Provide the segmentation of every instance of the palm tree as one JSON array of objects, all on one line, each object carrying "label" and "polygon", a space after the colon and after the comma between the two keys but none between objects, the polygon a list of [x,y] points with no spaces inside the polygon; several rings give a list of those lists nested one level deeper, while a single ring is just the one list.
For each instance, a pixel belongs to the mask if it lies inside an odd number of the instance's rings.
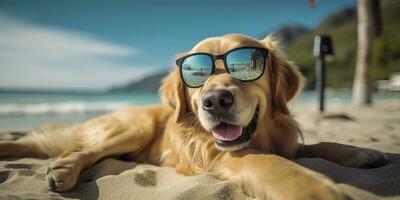
[{"label": "palm tree", "polygon": [[358,22],[357,33],[358,31],[358,40],[357,57],[356,70],[353,85],[353,103],[359,106],[368,105],[372,103],[371,91],[372,90],[371,85],[370,73],[372,56],[371,54],[372,48],[372,41],[373,37],[381,35],[382,31],[382,24],[380,8],[380,0],[358,0],[357,6]]}]

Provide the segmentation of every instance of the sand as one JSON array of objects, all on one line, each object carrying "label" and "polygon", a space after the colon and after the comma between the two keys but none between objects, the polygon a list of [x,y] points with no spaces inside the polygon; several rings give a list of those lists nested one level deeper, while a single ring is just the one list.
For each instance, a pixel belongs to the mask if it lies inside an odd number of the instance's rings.
[{"label": "sand", "polygon": [[[252,199],[227,182],[219,181],[206,174],[188,177],[177,175],[173,168],[161,167],[118,160],[113,158],[106,158],[81,174],[76,187],[71,191],[64,193],[48,192],[45,180],[45,167],[48,160],[11,158],[0,160],[0,199],[135,199]],[[400,101],[385,103],[366,108],[356,108],[349,106],[330,106],[326,114],[320,115],[315,112],[314,106],[293,105],[294,114],[303,128],[306,143],[310,144],[322,141],[333,141],[357,146],[377,149],[388,153],[390,161],[387,165],[373,169],[356,169],[341,166],[319,158],[302,158],[295,160],[295,162],[320,172],[332,178],[345,193],[353,199],[367,200],[378,199],[400,199]],[[1,135],[2,140],[12,139],[20,135],[5,133]]]}]

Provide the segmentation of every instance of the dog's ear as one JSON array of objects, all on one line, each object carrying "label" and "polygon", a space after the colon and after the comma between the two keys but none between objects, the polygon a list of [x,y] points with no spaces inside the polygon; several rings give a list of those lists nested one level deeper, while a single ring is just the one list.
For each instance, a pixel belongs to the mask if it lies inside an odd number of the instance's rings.
[{"label": "dog's ear", "polygon": [[186,103],[186,88],[180,79],[179,69],[174,69],[162,80],[162,84],[160,88],[160,95],[163,102],[163,103],[168,105],[174,109],[174,115],[175,121],[179,121],[187,112],[188,114],[188,109]]},{"label": "dog's ear", "polygon": [[270,83],[272,91],[272,108],[284,114],[289,114],[289,111],[286,105],[290,100],[294,98],[297,94],[303,87],[304,79],[303,77],[295,65],[287,61],[283,54],[279,48],[279,43],[270,36],[265,37],[262,41],[269,50],[268,61],[268,66],[267,67],[270,78]]}]

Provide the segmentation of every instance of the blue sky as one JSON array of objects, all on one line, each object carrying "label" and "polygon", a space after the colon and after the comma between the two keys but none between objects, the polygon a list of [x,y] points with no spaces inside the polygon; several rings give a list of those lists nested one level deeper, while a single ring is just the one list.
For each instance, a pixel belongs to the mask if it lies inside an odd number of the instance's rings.
[{"label": "blue sky", "polygon": [[85,89],[102,89],[115,85],[120,85],[158,71],[165,71],[172,65],[174,55],[180,52],[188,50],[199,41],[207,37],[222,35],[228,33],[240,33],[256,37],[264,35],[286,24],[299,24],[311,28],[318,25],[328,14],[356,4],[356,0],[320,0],[315,7],[311,8],[305,0],[280,1],[276,0],[248,0],[244,1],[234,0],[205,0],[201,1],[181,0],[156,1],[152,0],[136,1],[105,1],[101,0],[93,1],[82,0],[78,1],[60,0],[0,0],[0,87],[15,88],[52,88]]}]

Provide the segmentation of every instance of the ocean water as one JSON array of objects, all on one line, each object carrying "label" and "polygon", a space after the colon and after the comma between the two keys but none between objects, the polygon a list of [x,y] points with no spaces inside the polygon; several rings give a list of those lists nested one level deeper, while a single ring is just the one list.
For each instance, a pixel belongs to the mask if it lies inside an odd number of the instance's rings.
[{"label": "ocean water", "polygon": [[48,122],[64,124],[68,124],[80,122],[111,111],[131,106],[140,105],[155,104],[160,102],[159,97],[157,93],[143,93],[139,92],[133,93],[62,93],[42,92],[38,93],[8,92],[0,92],[0,130],[24,129],[36,127],[39,127]]},{"label": "ocean water", "polygon": [[[7,92],[0,92],[0,130],[24,129],[36,127],[39,127],[48,122],[66,124],[77,123],[111,111],[125,107],[161,103],[157,93],[142,93],[138,92],[126,93],[49,93],[43,92],[39,93]],[[327,105],[338,104],[347,104],[351,103],[351,91],[326,91],[326,98]],[[315,91],[303,91],[294,101],[294,105],[301,104],[317,104],[317,97]],[[389,100],[400,100],[400,93],[374,93],[374,102]]]}]

